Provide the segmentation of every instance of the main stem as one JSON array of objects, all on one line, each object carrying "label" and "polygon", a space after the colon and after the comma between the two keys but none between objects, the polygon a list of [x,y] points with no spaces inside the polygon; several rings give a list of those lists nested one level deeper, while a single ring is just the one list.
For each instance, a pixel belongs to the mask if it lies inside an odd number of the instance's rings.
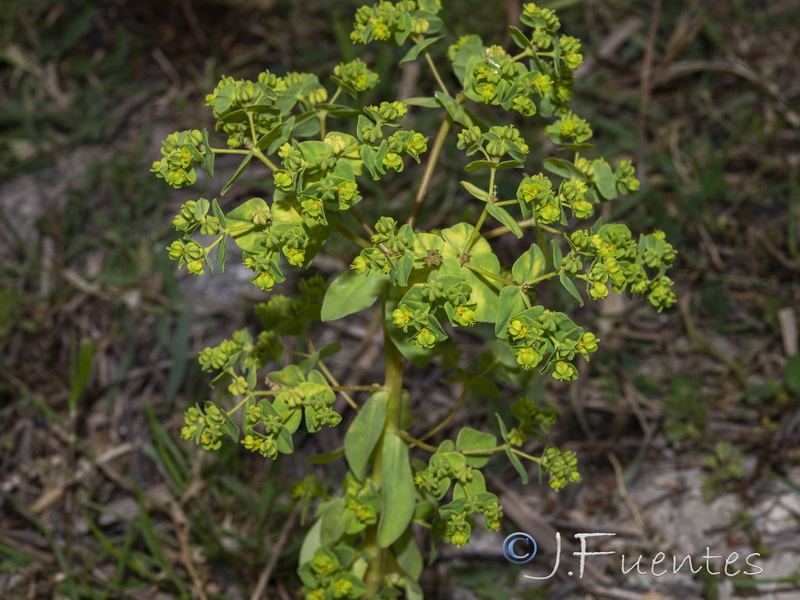
[{"label": "main stem", "polygon": [[[387,405],[387,414],[381,439],[376,448],[372,474],[373,484],[381,486],[383,438],[388,435],[392,435],[401,430],[401,413],[402,383],[404,360],[402,355],[390,336],[385,320],[382,319],[383,336],[385,353],[385,377],[384,388],[388,394]],[[365,538],[366,548],[371,557],[371,561],[366,577],[367,591],[364,597],[369,597],[382,591],[387,568],[388,556],[386,549],[380,548],[377,542],[377,525],[368,528]],[[381,314],[386,315],[385,295],[382,299]]]}]

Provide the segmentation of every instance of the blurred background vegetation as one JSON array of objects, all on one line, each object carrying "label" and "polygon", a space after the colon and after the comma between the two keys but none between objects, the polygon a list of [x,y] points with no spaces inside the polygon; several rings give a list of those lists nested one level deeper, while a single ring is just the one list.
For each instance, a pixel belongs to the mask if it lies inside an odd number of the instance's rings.
[{"label": "blurred background vegetation", "polygon": [[[294,598],[299,588],[293,573],[302,532],[288,494],[292,483],[305,475],[304,461],[268,463],[230,445],[212,456],[179,439],[183,409],[211,394],[195,360],[198,351],[252,321],[252,302],[264,298],[232,269],[223,278],[192,280],[177,272],[163,250],[175,236],[169,223],[181,204],[204,190],[174,193],[148,172],[162,140],[170,131],[214,126],[203,100],[222,74],[253,79],[261,71],[309,70],[324,77],[338,61],[362,56],[382,78],[371,99],[424,94],[433,88],[426,72],[395,69],[398,51],[382,47],[354,48],[347,37],[357,0],[108,0],[0,0],[0,598]],[[526,528],[514,501],[538,506],[555,522],[636,508],[626,489],[655,465],[694,469],[707,503],[725,493],[736,500],[726,539],[744,539],[766,555],[779,553],[785,540],[770,538],[752,510],[765,495],[800,491],[800,367],[797,326],[800,287],[800,3],[747,0],[551,0],[567,32],[583,39],[586,61],[576,85],[576,111],[594,126],[598,145],[609,159],[634,159],[643,189],[609,208],[608,217],[625,221],[635,233],[662,228],[680,254],[673,273],[680,304],[659,316],[638,301],[612,300],[581,311],[579,323],[600,332],[601,351],[575,387],[551,386],[539,392],[563,414],[552,440],[579,453],[584,481],[557,499],[544,485],[514,489],[515,478],[500,464],[495,477],[506,484],[508,531]],[[618,571],[580,582],[552,581],[547,591],[514,591],[515,570],[498,560],[498,548],[485,548],[462,558],[450,556],[424,580],[432,598],[639,598],[647,588],[621,580]],[[509,47],[508,27],[519,12],[518,2],[445,1],[445,18],[454,34],[476,33]],[[451,213],[474,210],[459,191],[458,176],[441,174],[423,224],[438,225]],[[329,335],[349,339],[368,355],[374,343],[367,321],[333,325]],[[414,182],[399,177],[384,188],[367,217],[381,215],[387,198],[406,197]],[[353,257],[344,245],[315,267],[330,276]],[[468,418],[487,427],[498,400],[475,400]],[[770,581],[771,589],[797,595],[800,577],[796,569]],[[700,580],[683,597],[719,597],[716,583]],[[760,595],[766,588],[736,579],[735,592]],[[800,510],[796,502],[786,535],[798,539]],[[436,115],[420,114],[415,128],[431,134]],[[449,387],[432,392],[434,406],[448,408]],[[242,185],[239,198],[265,188],[255,179]],[[417,386],[423,391],[442,376],[434,368]],[[644,548],[652,531],[637,521]],[[444,166],[458,162],[453,143]]]}]

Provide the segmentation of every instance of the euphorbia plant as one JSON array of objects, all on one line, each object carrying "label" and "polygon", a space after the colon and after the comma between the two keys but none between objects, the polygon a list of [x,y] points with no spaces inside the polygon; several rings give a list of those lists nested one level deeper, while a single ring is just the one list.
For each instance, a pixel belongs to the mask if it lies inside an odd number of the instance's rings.
[{"label": "euphorbia plant", "polygon": [[[639,188],[629,161],[613,165],[595,155],[590,125],[570,110],[572,71],[582,63],[579,40],[559,33],[560,23],[553,11],[527,3],[521,16],[523,30],[511,27],[514,53],[471,34],[448,46],[445,69],[428,54],[433,45],[443,43],[440,0],[403,0],[359,8],[351,38],[356,43],[412,44],[400,62],[425,60],[439,89],[431,96],[362,106],[358,96],[378,83],[378,76],[359,59],[336,66],[327,86],[310,73],[261,74],[253,81],[224,77],[206,98],[228,147],[214,148],[205,129],[170,134],[152,171],[176,188],[194,184],[197,167],[213,177],[216,154],[242,154],[242,163],[218,194],[223,197],[246,170],[264,178],[265,198],[252,198],[225,212],[216,199],[187,202],[172,222],[185,236],[168,247],[170,256],[195,275],[224,268],[228,243],[238,245],[255,286],[268,293],[256,309],[264,328],[256,335],[244,329],[199,356],[202,369],[217,374],[211,384],[227,381],[232,400],[223,406],[211,402],[188,409],[183,436],[213,450],[227,437],[268,458],[293,451],[293,435],[300,427],[312,432],[340,424],[338,396],[350,422],[342,447],[312,459],[318,464],[344,458],[349,472],[335,491],[310,476],[297,486],[295,500],[315,509],[316,519],[301,550],[299,572],[307,599],[421,597],[422,555],[412,531],[414,522],[428,531],[425,546],[444,540],[457,546],[466,545],[478,517],[489,530],[498,530],[503,512],[480,471],[495,453],[504,453],[526,483],[529,472],[522,461],[533,461],[555,491],[579,479],[574,453],[548,445],[539,457],[522,451],[529,436],[540,440],[556,419],[555,412],[524,396],[510,405],[511,427],[497,414],[500,437],[465,426],[453,440],[437,438],[463,406],[468,388],[485,395],[498,392],[493,380],[518,391],[545,374],[565,383],[578,378],[577,361],[596,351],[598,340],[566,315],[537,303],[537,289],[550,279],[578,302],[603,299],[611,292],[644,295],[658,311],[675,301],[666,271],[676,254],[659,231],[634,240],[627,226],[592,220],[598,206]],[[385,352],[385,378],[382,385],[342,387],[326,362],[339,346],[315,347],[316,322],[343,318],[377,305]],[[475,223],[454,221],[442,230],[422,231],[416,224],[444,146],[454,144],[471,160],[464,168],[463,191],[481,209]],[[404,367],[422,368],[439,356],[465,391],[445,419],[418,437],[410,435],[415,410],[426,402],[403,389]],[[387,179],[420,163],[421,176],[410,208],[391,201],[391,213],[368,223],[357,205],[375,200],[362,192],[363,181]],[[317,275],[300,280],[294,293],[280,288],[286,268],[306,269],[333,235],[341,235],[358,247],[350,269],[327,281]],[[539,162],[529,158],[530,148],[515,123],[544,130],[558,155]],[[508,234],[529,240],[517,259],[502,265],[489,240]],[[410,110],[434,110],[442,121],[433,138],[405,127]],[[471,334],[486,340],[486,351],[472,363],[459,354],[459,340]],[[497,190],[517,188],[510,198]]]}]

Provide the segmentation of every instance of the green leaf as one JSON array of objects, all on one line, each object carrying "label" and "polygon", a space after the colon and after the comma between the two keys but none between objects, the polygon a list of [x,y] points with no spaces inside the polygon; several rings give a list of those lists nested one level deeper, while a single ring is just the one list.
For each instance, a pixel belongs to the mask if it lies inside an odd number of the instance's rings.
[{"label": "green leaf", "polygon": [[460,48],[457,51],[453,60],[453,71],[462,86],[465,86],[465,81],[468,75],[471,75],[469,64],[471,60],[480,61],[485,60],[485,51],[482,39],[476,35],[470,35],[462,40]]},{"label": "green leaf", "polygon": [[369,459],[383,431],[386,418],[386,406],[388,399],[388,392],[380,391],[371,394],[348,429],[344,442],[344,450],[346,459],[351,470],[359,481],[363,480],[369,463]]},{"label": "green leaf", "polygon": [[407,105],[418,106],[426,108],[440,108],[441,106],[440,102],[436,98],[430,97],[411,97],[413,98],[408,98],[402,101]]},{"label": "green leaf", "polygon": [[407,62],[416,60],[420,53],[439,40],[443,38],[443,35],[431,38],[425,39],[411,47],[402,59],[397,63],[401,66]]},{"label": "green leaf", "polygon": [[356,90],[351,86],[343,80],[335,76],[331,76],[331,80],[342,90],[352,97],[357,98],[358,94]]},{"label": "green leaf", "polygon": [[470,127],[474,124],[472,120],[465,110],[462,104],[456,102],[454,98],[440,91],[436,91],[434,94],[441,106],[444,107],[448,114],[454,122],[460,124],[465,127]]},{"label": "green leaf", "polygon": [[497,220],[504,225],[518,238],[522,238],[523,234],[522,230],[517,222],[510,213],[503,208],[490,202],[487,206],[489,214],[493,216]]},{"label": "green leaf", "polygon": [[222,239],[218,245],[217,249],[216,260],[216,268],[220,273],[224,272],[224,271],[227,243],[228,236],[227,232],[222,234]]},{"label": "green leaf", "polygon": [[281,139],[280,144],[287,140],[294,124],[295,119],[294,115],[284,122],[277,125],[258,140],[256,147],[261,150],[265,150],[266,148],[268,154],[272,152],[272,146],[275,141],[285,136],[285,139]]},{"label": "green leaf", "polygon": [[407,530],[414,513],[415,498],[413,478],[410,466],[408,445],[394,432],[388,430],[384,436],[382,452],[381,476],[382,506],[378,527],[377,540],[379,547],[385,548],[391,545]]},{"label": "green leaf", "polygon": [[422,572],[423,562],[421,553],[412,534],[411,529],[407,529],[394,544],[393,547],[398,564],[408,576],[414,580],[418,580]]},{"label": "green leaf", "polygon": [[465,171],[469,172],[473,172],[483,168],[496,168],[497,163],[493,161],[487,160],[478,160],[468,163],[465,168]]},{"label": "green leaf", "polygon": [[582,298],[571,278],[569,278],[566,274],[562,272],[559,276],[560,283],[579,303],[582,307],[584,303]]},{"label": "green leaf", "polygon": [[594,183],[601,196],[606,200],[613,200],[617,197],[616,190],[616,179],[610,165],[604,161],[598,161],[594,163]]},{"label": "green leaf", "polygon": [[550,172],[565,178],[568,179],[575,178],[583,181],[587,181],[587,176],[571,162],[561,159],[551,157],[546,159],[543,164],[544,168]]},{"label": "green leaf", "polygon": [[268,374],[268,378],[286,388],[293,388],[305,382],[305,377],[300,369],[297,365],[288,365],[288,366],[279,371],[275,371]]},{"label": "green leaf", "polygon": [[471,183],[466,181],[461,181],[460,184],[474,197],[484,202],[489,202],[490,197],[488,192],[479,188]]},{"label": "green leaf", "polygon": [[221,114],[227,111],[231,107],[235,100],[236,85],[232,84],[227,84],[218,91],[214,100],[214,112]]},{"label": "green leaf", "polygon": [[374,273],[367,275],[357,273],[350,269],[337,276],[329,286],[323,299],[321,314],[321,320],[326,321],[335,320],[363,310],[372,305],[382,292],[389,278],[385,275]]},{"label": "green leaf", "polygon": [[374,180],[380,179],[380,173],[377,168],[376,159],[377,152],[365,144],[361,146],[360,154],[365,166]]},{"label": "green leaf", "polygon": [[[463,427],[459,433],[456,442],[456,450],[463,451],[467,450],[471,451],[494,448],[497,444],[497,440],[495,436],[469,427]],[[464,455],[467,463],[471,466],[478,468],[483,467],[488,461],[493,451],[489,451],[485,454],[473,455]]]},{"label": "green leaf", "polygon": [[408,280],[413,267],[415,256],[411,253],[406,253],[397,260],[394,266],[396,275],[396,284],[404,288],[408,284]]},{"label": "green leaf", "polygon": [[201,162],[201,167],[212,179],[214,175],[215,153],[211,150],[211,145],[209,141],[207,129],[202,129],[202,144],[204,147],[204,156],[202,164]]},{"label": "green leaf", "polygon": [[542,251],[537,244],[532,244],[529,250],[518,259],[514,264],[512,268],[512,274],[515,281],[521,285],[531,281],[543,275],[546,271],[546,260]]},{"label": "green leaf", "polygon": [[252,152],[248,153],[240,164],[236,171],[229,181],[224,186],[220,193],[221,196],[224,196],[226,192],[230,189],[235,182],[244,172],[248,166],[254,156],[254,152],[250,151]]},{"label": "green leaf", "polygon": [[507,286],[500,291],[498,316],[495,326],[495,335],[503,339],[507,337],[506,327],[509,320],[513,317],[526,309],[526,305],[523,298],[523,292],[517,286]]},{"label": "green leaf", "polygon": [[212,212],[213,216],[217,218],[220,224],[223,229],[227,227],[227,224],[225,215],[218,203],[215,197],[211,202]]},{"label": "green leaf", "polygon": [[231,211],[226,217],[226,222],[229,230],[234,232],[230,234],[238,246],[243,250],[259,252],[264,250],[261,243],[263,227],[253,224],[253,215],[255,210],[259,208],[268,206],[266,202],[261,198],[252,198]]},{"label": "green leaf", "polygon": [[321,540],[322,518],[315,520],[315,522],[308,531],[302,543],[299,555],[299,564],[302,565],[312,560],[318,548],[322,546]]},{"label": "green leaf", "polygon": [[502,438],[508,444],[505,450],[505,452],[511,463],[517,471],[521,478],[523,484],[527,486],[529,479],[528,474],[517,455],[511,451],[506,425],[499,414],[495,413],[495,415],[498,420]]},{"label": "green leaf", "polygon": [[[467,252],[467,244],[474,230],[473,225],[466,223],[460,223],[452,227],[442,230],[441,234],[446,242],[442,251],[443,261],[439,270],[440,274],[460,277],[466,280],[472,288],[471,302],[476,302],[475,317],[479,322],[494,323],[497,317],[497,301],[502,284],[478,274],[466,267],[461,267],[461,256]],[[488,242],[479,236],[469,249],[469,262],[489,272],[500,273],[500,264],[498,258],[494,255]]]},{"label": "green leaf", "polygon": [[499,162],[488,160],[479,160],[468,163],[465,168],[465,171],[472,172],[487,167],[500,170],[516,168],[520,168],[524,166],[524,162],[517,160],[510,160]]},{"label": "green leaf", "polygon": [[563,254],[559,244],[555,239],[551,240],[552,252],[552,256],[553,266],[555,270],[560,270],[563,259]]},{"label": "green leaf", "polygon": [[329,115],[335,118],[355,118],[360,114],[360,110],[343,105],[335,104],[320,103],[315,106],[319,109],[324,111]]},{"label": "green leaf", "polygon": [[585,143],[572,143],[558,144],[557,149],[562,150],[573,153],[587,151],[595,148],[596,147],[592,144],[584,142]]},{"label": "green leaf", "polygon": [[327,503],[321,518],[322,523],[320,533],[320,539],[322,546],[331,547],[341,538],[344,533],[344,527],[345,523],[342,517],[346,507],[346,503],[345,498],[341,497],[334,499]]},{"label": "green leaf", "polygon": [[526,37],[524,33],[514,26],[509,27],[512,39],[517,46],[525,50],[531,48],[531,41]]}]

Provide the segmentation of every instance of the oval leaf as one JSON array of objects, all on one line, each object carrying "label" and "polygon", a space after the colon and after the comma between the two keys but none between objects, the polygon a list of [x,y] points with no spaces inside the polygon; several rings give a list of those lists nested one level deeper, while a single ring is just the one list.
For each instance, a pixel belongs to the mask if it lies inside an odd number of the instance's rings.
[{"label": "oval leaf", "polygon": [[387,432],[384,437],[381,470],[382,506],[378,528],[377,540],[380,547],[385,548],[394,543],[407,529],[413,517],[415,502],[414,483],[409,461],[409,450],[405,442],[395,432]]},{"label": "oval leaf", "polygon": [[352,270],[348,270],[337,276],[329,286],[324,297],[321,312],[321,320],[326,321],[335,320],[358,312],[371,306],[380,295],[387,279],[385,276],[372,273],[367,276],[359,274]]},{"label": "oval leaf", "polygon": [[512,274],[515,281],[520,285],[533,280],[544,274],[546,270],[546,260],[542,251],[537,244],[532,244],[529,250],[516,261],[512,268]]},{"label": "oval leaf", "polygon": [[373,393],[364,404],[348,430],[344,442],[344,451],[349,467],[358,480],[362,481],[366,473],[369,458],[382,433],[386,417],[386,406],[388,395],[385,391]]}]

